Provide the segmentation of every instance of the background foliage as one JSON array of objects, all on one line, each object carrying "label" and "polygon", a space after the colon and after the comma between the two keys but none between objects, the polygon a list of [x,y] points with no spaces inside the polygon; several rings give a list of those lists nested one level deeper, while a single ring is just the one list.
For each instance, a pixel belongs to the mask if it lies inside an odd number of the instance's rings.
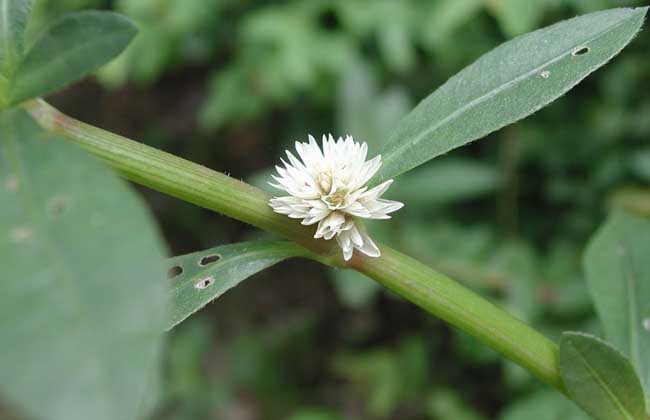
[{"label": "background foliage", "polygon": [[[511,37],[574,15],[609,7],[641,5],[641,1],[593,0],[282,1],[186,0],[36,0],[37,18],[28,33],[34,40],[43,23],[64,12],[89,7],[110,8],[137,19],[142,31],[127,52],[99,73],[97,80],[83,83],[51,99],[53,103],[69,114],[265,187],[270,167],[285,148],[310,133],[352,134],[377,149],[397,120],[422,98],[475,58]],[[289,261],[256,276],[174,330],[166,355],[165,384],[158,419],[473,419],[542,420],[556,418],[584,419],[584,414],[560,396],[549,392],[522,370],[406,302],[397,299],[354,272],[329,272],[309,262]],[[374,226],[374,235],[480,291],[556,340],[567,329],[601,334],[585,283],[581,260],[586,242],[614,206],[650,215],[650,148],[646,145],[650,132],[650,36],[644,30],[625,53],[554,104],[527,119],[403,176],[391,190],[392,197],[410,204],[391,222]],[[174,256],[258,236],[243,225],[158,194],[143,190],[157,216]]]}]

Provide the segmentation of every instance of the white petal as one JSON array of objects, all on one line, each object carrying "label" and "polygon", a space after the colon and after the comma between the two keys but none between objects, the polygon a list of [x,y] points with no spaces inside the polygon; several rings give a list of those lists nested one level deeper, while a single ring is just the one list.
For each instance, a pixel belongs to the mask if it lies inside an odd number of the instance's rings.
[{"label": "white petal", "polygon": [[326,215],[321,215],[315,216],[307,215],[304,217],[306,217],[304,221],[301,223],[304,225],[311,225],[320,222],[328,216]]},{"label": "white petal", "polygon": [[310,143],[304,143],[296,142],[295,147],[298,154],[304,163],[305,167],[312,176],[314,175],[314,170],[315,166],[319,164],[322,159],[322,155],[320,155],[320,151],[317,147],[317,155]]},{"label": "white petal", "polygon": [[286,196],[282,197],[275,197],[269,200],[269,202],[272,207],[277,206],[290,206],[294,204],[297,204],[302,202],[302,200],[296,198],[296,197],[289,196]]},{"label": "white petal", "polygon": [[284,188],[280,185],[275,183],[269,182],[267,182],[267,184],[277,189],[284,190]]},{"label": "white petal", "polygon": [[396,211],[404,207],[404,203],[398,202],[399,201],[385,200],[383,199],[379,201],[385,205],[384,212],[387,213],[391,213]]},{"label": "white petal", "polygon": [[361,231],[360,234],[363,240],[363,245],[359,247],[354,247],[363,253],[371,257],[378,257],[382,254],[379,249],[374,242],[365,232]]},{"label": "white petal", "polygon": [[379,185],[369,190],[362,194],[360,198],[376,199],[385,193],[394,181],[392,179],[387,181],[386,181]]},{"label": "white petal", "polygon": [[333,212],[322,220],[320,222],[314,237],[317,238],[321,238],[323,237],[328,240],[330,239],[339,232],[341,227],[345,222],[346,220],[344,215],[338,212]]},{"label": "white petal", "polygon": [[330,231],[324,234],[323,238],[326,240],[331,240],[338,232],[335,230],[330,230]]},{"label": "white petal", "polygon": [[360,247],[362,246],[364,241],[363,238],[360,233],[355,224],[353,224],[349,232],[350,238],[355,247]]},{"label": "white petal", "polygon": [[365,218],[372,218],[372,214],[361,202],[356,202],[351,205],[341,210],[342,211],[353,216]]},{"label": "white petal", "polygon": [[382,164],[380,154],[371,160],[364,163],[358,171],[355,180],[355,184],[354,189],[359,188],[367,184],[370,179],[374,176],[381,166]]},{"label": "white petal", "polygon": [[288,155],[289,160],[294,167],[303,174],[305,175],[307,174],[307,170],[303,163],[300,162],[290,151],[286,151],[287,157]]},{"label": "white petal", "polygon": [[345,262],[351,259],[353,252],[353,246],[350,239],[349,234],[347,231],[337,234],[337,241],[343,252]]}]

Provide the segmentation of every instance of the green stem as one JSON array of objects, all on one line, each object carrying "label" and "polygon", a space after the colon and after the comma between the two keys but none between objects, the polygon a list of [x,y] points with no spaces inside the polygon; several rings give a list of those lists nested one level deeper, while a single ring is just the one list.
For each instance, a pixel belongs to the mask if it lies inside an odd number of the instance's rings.
[{"label": "green stem", "polygon": [[527,325],[460,284],[414,259],[388,247],[381,246],[382,255],[378,258],[361,258],[352,260],[351,267],[371,277],[389,289],[422,308],[464,331],[527,369],[543,381],[563,392],[564,388],[557,367],[558,348],[555,344]]},{"label": "green stem", "polygon": [[273,212],[268,206],[269,195],[261,190],[217,172],[167,153],[92,126],[68,117],[41,100],[27,102],[24,107],[42,127],[49,131],[63,135],[101,158],[132,181],[291,239],[319,255],[318,260],[332,266],[347,266],[364,273],[405,298],[471,335],[524,367],[543,381],[563,392],[564,388],[558,370],[556,344],[523,323],[468,289],[417,261],[385,246],[381,246],[383,255],[377,259],[356,255],[347,265],[329,242],[313,239],[313,229]]},{"label": "green stem", "polygon": [[40,125],[48,131],[62,135],[102,159],[129,180],[204,208],[218,212],[230,217],[293,240],[311,250],[320,253],[327,251],[330,246],[324,246],[323,241],[314,240],[311,229],[272,211],[268,204],[271,196],[264,191],[231,177],[157,149],[90,125],[69,117],[59,111],[42,100],[27,101],[23,106]]}]

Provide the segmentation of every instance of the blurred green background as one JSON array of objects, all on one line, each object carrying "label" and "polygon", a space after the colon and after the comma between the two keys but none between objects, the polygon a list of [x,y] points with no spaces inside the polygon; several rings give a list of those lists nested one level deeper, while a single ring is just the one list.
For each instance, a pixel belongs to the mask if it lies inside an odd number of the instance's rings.
[{"label": "blurred green background", "polygon": [[[351,134],[376,152],[392,127],[409,109],[457,71],[497,45],[517,35],[576,15],[611,7],[642,5],[648,2],[607,0],[332,0],[285,1],[239,0],[37,0],[37,18],[31,30],[32,36],[58,14],[85,8],[111,8],[138,20],[142,32],[129,50],[95,77],[49,99],[70,115],[265,187],[271,169],[285,149],[310,134]],[[574,406],[492,351],[355,273],[329,270],[308,261],[290,261],[257,275],[175,329],[170,335],[165,364],[165,382],[156,419],[297,420],[373,419],[510,420],[585,419]],[[584,245],[612,206],[622,206],[650,215],[650,33],[646,28],[619,57],[546,109],[483,140],[431,162],[399,178],[388,195],[407,204],[391,221],[370,226],[373,235],[461,281],[553,338],[566,329],[600,332],[583,279],[580,259]],[[175,255],[261,236],[260,231],[160,194],[142,190]]]}]

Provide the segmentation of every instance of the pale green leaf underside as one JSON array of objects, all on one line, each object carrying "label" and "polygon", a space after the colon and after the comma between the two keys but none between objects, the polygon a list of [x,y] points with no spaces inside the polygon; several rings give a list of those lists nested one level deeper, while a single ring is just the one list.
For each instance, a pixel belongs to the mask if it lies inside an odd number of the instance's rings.
[{"label": "pale green leaf underside", "polygon": [[572,399],[596,420],[645,420],[645,404],[642,387],[631,365],[625,356],[607,343],[593,336],[587,334],[567,332],[563,333],[560,343],[560,372],[568,392]]},{"label": "pale green leaf underside", "polygon": [[171,309],[167,329],[171,329],[202,308],[209,303],[254,274],[288,258],[306,255],[306,251],[294,243],[278,241],[259,241],[220,246],[215,248],[169,259],[167,264],[172,288],[170,292]]},{"label": "pale green leaf underside", "polygon": [[483,56],[448,81],[423,101],[395,128],[383,149],[384,164],[375,179],[376,182],[392,178],[431,159],[486,135],[491,132],[531,114],[563,94],[619,52],[634,36],[642,24],[647,8],[620,8],[594,13],[571,19],[511,40]]},{"label": "pale green leaf underside", "polygon": [[132,21],[125,17],[112,12],[86,11],[65,16],[53,24],[39,39],[26,55],[17,72],[11,91],[11,104],[17,104],[29,99],[46,95],[82,78],[107,63],[123,51],[138,31]]},{"label": "pale green leaf underside", "polygon": [[26,414],[26,418],[53,420],[134,420],[146,411],[142,401],[156,385],[165,317],[166,296],[163,282],[165,253],[149,215],[140,201],[127,185],[99,162],[76,147],[41,131],[23,111],[7,111],[0,115],[0,268],[0,397]]},{"label": "pale green leaf underside", "polygon": [[613,214],[591,242],[586,252],[584,264],[590,290],[599,316],[602,322],[607,339],[630,358],[640,377],[645,388],[646,398],[650,400],[650,221],[621,211]]}]

